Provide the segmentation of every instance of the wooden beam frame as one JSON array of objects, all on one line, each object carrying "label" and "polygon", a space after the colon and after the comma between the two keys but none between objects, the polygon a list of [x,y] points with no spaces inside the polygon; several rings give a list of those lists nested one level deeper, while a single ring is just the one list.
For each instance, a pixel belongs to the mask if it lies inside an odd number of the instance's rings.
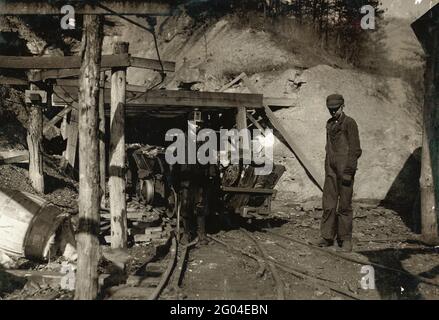
[{"label": "wooden beam frame", "polygon": [[[49,57],[45,56],[38,57],[34,56],[30,57],[16,56],[0,56],[0,68],[7,69],[79,69],[81,66],[81,56],[69,56],[57,57],[53,56]],[[130,58],[128,54],[122,54],[118,55],[106,55],[102,56],[101,67],[107,68],[116,67],[126,67],[130,65]]]},{"label": "wooden beam frame", "polygon": [[[206,108],[234,108],[246,106],[250,108],[263,108],[263,96],[259,94],[235,93],[202,92],[194,91],[162,90],[152,90],[146,93],[133,95],[127,93],[127,97],[126,106],[142,108],[145,107],[159,107],[163,106],[176,107],[196,107],[201,109]],[[66,87],[54,86],[54,91],[57,95],[62,96],[69,95],[75,99],[78,94],[78,88],[65,86]],[[110,91],[105,89],[105,103],[109,104],[111,100]],[[54,95],[54,102],[62,102],[59,98]]]},{"label": "wooden beam frame", "polygon": [[[159,61],[154,59],[141,58],[137,57],[132,57],[131,55],[130,60],[130,67],[140,68],[153,70],[160,71],[162,70],[161,66]],[[176,64],[175,62],[165,61],[162,60],[162,63],[164,71],[169,72],[175,72],[175,68]]]},{"label": "wooden beam frame", "polygon": [[[78,1],[77,5],[72,1],[64,3],[52,4],[45,2],[29,1],[7,0],[2,0],[0,3],[0,15],[63,15],[61,12],[61,7],[66,4],[72,4],[75,8],[75,14],[84,15],[114,15],[103,8],[89,4],[84,4]],[[98,1],[104,6],[122,15],[139,15],[166,16],[172,15],[171,7],[167,4],[163,3],[127,0],[125,1]]]},{"label": "wooden beam frame", "polygon": [[[60,71],[55,71],[49,70],[42,73],[41,80],[52,78],[76,77],[79,76],[79,69],[81,65],[81,60],[79,56],[45,57],[38,57],[34,56],[30,57],[16,56],[0,56],[0,68],[7,69],[63,69]],[[121,54],[117,55],[102,55],[101,67],[104,71],[116,67],[132,67],[162,71],[161,63],[157,60],[136,57],[132,57],[128,54]],[[175,62],[166,61],[162,61],[163,69],[164,71],[171,72],[175,72]],[[11,81],[15,78],[5,78],[5,81]]]}]

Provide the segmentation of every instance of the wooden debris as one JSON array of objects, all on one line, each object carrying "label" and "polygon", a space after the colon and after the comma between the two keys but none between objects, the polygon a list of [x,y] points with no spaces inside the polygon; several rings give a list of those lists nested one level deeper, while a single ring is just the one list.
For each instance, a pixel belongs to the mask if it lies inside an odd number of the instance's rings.
[{"label": "wooden debris", "polygon": [[9,151],[1,151],[0,154],[0,164],[5,164],[24,163],[28,163],[29,159],[29,152],[26,150],[13,150]]},{"label": "wooden debris", "polygon": [[78,104],[74,103],[71,114],[70,118],[70,122],[68,128],[68,133],[67,146],[65,152],[65,157],[64,170],[68,167],[72,169],[76,168],[75,167],[76,155],[77,150],[79,133],[78,130]]}]

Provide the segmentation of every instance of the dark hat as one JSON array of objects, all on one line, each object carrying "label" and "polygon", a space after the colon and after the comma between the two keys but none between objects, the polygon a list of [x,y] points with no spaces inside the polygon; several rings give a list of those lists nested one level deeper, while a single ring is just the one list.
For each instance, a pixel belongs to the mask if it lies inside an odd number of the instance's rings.
[{"label": "dark hat", "polygon": [[327,107],[331,109],[334,108],[338,108],[342,105],[344,104],[344,99],[342,95],[338,94],[333,94],[328,96],[326,101]]}]

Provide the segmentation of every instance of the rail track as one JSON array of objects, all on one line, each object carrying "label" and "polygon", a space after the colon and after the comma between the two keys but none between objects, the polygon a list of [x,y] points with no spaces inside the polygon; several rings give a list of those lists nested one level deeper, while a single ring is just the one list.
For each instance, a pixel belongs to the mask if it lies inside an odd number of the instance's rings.
[{"label": "rail track", "polygon": [[[285,299],[284,289],[285,283],[281,278],[278,270],[282,271],[288,276],[292,276],[302,281],[306,285],[313,289],[320,289],[321,287],[325,287],[337,294],[342,295],[353,300],[360,300],[360,297],[354,293],[340,286],[335,282],[313,273],[306,269],[291,265],[281,261],[280,257],[273,257],[267,254],[263,242],[257,239],[255,234],[252,234],[245,230],[241,230],[253,243],[259,253],[260,254],[254,254],[247,250],[233,246],[225,240],[214,236],[209,236],[210,239],[224,246],[228,251],[241,256],[245,256],[258,262],[259,265],[268,265],[273,277],[276,289],[276,298],[280,300]],[[284,249],[290,249],[277,242],[272,239],[269,240]],[[262,234],[258,232],[257,235],[259,236]]]},{"label": "rail track", "polygon": [[158,300],[167,288],[168,290],[167,294],[174,298],[178,293],[182,280],[186,263],[190,249],[197,243],[195,241],[185,245],[178,242],[175,235],[171,234],[167,244],[160,248],[160,257],[153,257],[135,272],[126,278],[121,280],[122,284],[116,285],[105,289],[105,299],[112,300]]},{"label": "rail track", "polygon": [[[337,296],[342,296],[348,299],[361,300],[359,293],[339,281],[332,280],[325,275],[323,276],[311,268],[293,263],[287,259],[288,253],[292,252],[300,247],[305,247],[311,250],[314,254],[321,255],[333,261],[339,260],[356,265],[371,265],[377,268],[393,273],[413,277],[418,281],[432,286],[439,287],[438,283],[433,280],[409,273],[405,271],[369,261],[357,254],[345,254],[314,246],[307,242],[267,229],[259,229],[251,232],[241,227],[238,232],[247,240],[236,244],[236,239],[230,238],[226,232],[221,236],[207,235],[210,240],[220,245],[226,252],[253,260],[258,264],[257,278],[261,278],[267,274],[271,274],[269,278],[275,288],[273,297],[279,300],[288,299],[288,293],[286,289],[293,280],[313,290],[318,291],[323,287]],[[139,275],[128,277],[125,284],[110,288],[108,299],[144,299],[148,300],[163,299],[180,299],[182,281],[191,250],[196,244],[196,241],[186,245],[180,244],[172,232],[167,249],[167,253],[159,260],[146,263]],[[267,243],[282,249],[273,251],[268,248]]]}]

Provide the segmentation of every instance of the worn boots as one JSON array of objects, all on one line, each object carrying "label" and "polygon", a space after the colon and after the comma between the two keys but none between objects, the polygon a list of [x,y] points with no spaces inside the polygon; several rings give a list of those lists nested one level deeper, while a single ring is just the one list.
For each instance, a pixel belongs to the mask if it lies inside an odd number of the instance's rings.
[{"label": "worn boots", "polygon": [[[339,246],[338,251],[343,252],[352,252],[353,247],[352,242],[351,240],[345,240],[343,241],[339,240],[337,241]],[[311,242],[311,244],[320,247],[330,247],[334,245],[334,241],[322,238],[319,239]]]}]

